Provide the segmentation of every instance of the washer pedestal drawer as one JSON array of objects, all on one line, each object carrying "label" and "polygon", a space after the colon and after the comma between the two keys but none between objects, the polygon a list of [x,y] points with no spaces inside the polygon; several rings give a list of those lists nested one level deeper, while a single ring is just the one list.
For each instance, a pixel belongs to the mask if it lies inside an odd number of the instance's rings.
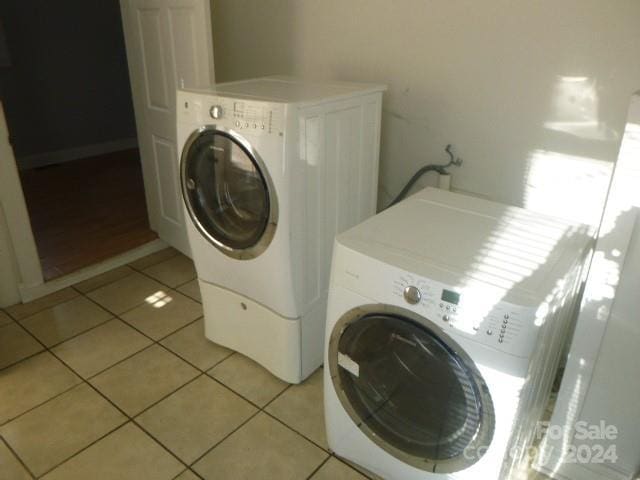
[{"label": "washer pedestal drawer", "polygon": [[205,335],[209,340],[243,354],[265,367],[276,376],[289,383],[298,383],[302,381],[301,339],[301,323],[300,318],[291,319],[281,316],[248,298],[212,284],[199,280],[204,310]]}]

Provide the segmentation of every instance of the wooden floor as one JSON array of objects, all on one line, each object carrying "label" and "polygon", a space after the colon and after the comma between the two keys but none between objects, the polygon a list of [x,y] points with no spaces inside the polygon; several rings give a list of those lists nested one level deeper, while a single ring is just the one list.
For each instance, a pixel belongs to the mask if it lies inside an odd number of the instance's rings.
[{"label": "wooden floor", "polygon": [[156,234],[149,228],[138,149],[128,150],[21,172],[21,179],[45,279],[51,279],[90,265],[127,251],[157,238]]}]

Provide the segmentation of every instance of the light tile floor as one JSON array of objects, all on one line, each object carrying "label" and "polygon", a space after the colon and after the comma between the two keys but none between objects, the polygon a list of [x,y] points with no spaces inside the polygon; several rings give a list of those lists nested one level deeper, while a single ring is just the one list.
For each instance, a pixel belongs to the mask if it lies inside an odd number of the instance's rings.
[{"label": "light tile floor", "polygon": [[200,294],[192,262],[173,249],[167,249],[38,300],[0,310],[0,479],[160,479],[263,479],[363,480],[367,478],[328,452],[323,423],[321,369],[298,387],[286,384],[249,359],[207,340],[204,336]]}]

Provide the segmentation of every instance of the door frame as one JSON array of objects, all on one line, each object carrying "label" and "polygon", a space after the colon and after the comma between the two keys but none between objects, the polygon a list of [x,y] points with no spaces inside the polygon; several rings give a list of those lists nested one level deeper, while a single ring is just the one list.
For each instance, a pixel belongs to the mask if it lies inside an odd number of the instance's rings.
[{"label": "door frame", "polygon": [[9,133],[3,110],[2,102],[0,102],[0,208],[4,213],[9,241],[11,245],[7,245],[3,262],[9,265],[13,264],[16,268],[15,285],[7,285],[7,292],[18,291],[18,298],[12,292],[8,297],[10,303],[26,302],[60,290],[104,272],[123,265],[167,247],[166,243],[159,239],[154,240],[132,250],[52,280],[45,282],[30,219],[14,154],[9,141]]},{"label": "door frame", "polygon": [[[44,283],[41,265],[30,222],[29,215],[25,200],[14,154],[9,139],[9,132],[2,103],[0,102],[0,156],[0,204],[5,214],[8,232],[11,243],[12,251],[8,252],[10,258],[12,253],[17,266],[19,277],[17,286],[21,296],[24,301],[23,291],[34,288]],[[9,262],[13,261],[9,258]]]},{"label": "door frame", "polygon": [[[0,238],[3,243],[11,243],[4,253],[0,251],[0,263],[10,265],[15,271],[15,284],[1,290],[3,301],[11,300],[26,302],[70,286],[76,283],[130,262],[168,246],[163,240],[157,239],[117,256],[49,281],[44,280],[41,264],[19,175],[16,160],[9,139],[9,133],[1,102],[0,105],[0,214],[4,212],[6,220],[6,240]],[[211,34],[207,36],[206,48],[211,57],[209,61],[211,78],[214,79],[213,46],[213,39]],[[211,33],[211,4],[207,0],[203,0],[206,14],[205,20]],[[134,107],[137,101],[131,73],[132,65],[128,57],[128,64]],[[145,174],[145,196],[150,194],[148,181]],[[119,0],[123,9],[128,7],[128,0]],[[150,227],[154,228],[155,219],[149,214]],[[5,227],[0,223],[0,234]],[[139,122],[136,108],[136,126]],[[141,141],[141,154],[144,155],[142,145]],[[19,298],[14,294],[17,290]],[[140,137],[140,128],[137,135]]]},{"label": "door frame", "polygon": [[[132,250],[55,279],[45,282],[30,219],[14,154],[9,141],[9,133],[2,104],[0,101],[0,208],[4,213],[9,242],[4,253],[3,263],[16,266],[15,285],[7,285],[7,292],[14,292],[7,296],[10,303],[26,302],[60,290],[104,272],[123,265],[167,247],[166,243],[159,239],[154,240]],[[14,293],[17,289],[18,297]]]}]

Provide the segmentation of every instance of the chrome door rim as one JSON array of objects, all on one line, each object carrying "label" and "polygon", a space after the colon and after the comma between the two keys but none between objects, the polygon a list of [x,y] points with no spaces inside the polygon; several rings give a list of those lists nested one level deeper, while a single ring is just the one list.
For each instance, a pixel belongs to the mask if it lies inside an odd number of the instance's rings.
[{"label": "chrome door rim", "polygon": [[[265,164],[262,159],[249,142],[234,131],[221,126],[211,125],[205,125],[193,131],[187,139],[183,148],[180,160],[180,170],[182,197],[190,217],[199,232],[213,245],[224,254],[232,258],[244,260],[255,258],[264,252],[273,239],[276,231],[278,219],[278,209],[277,198],[274,186]],[[207,131],[222,132],[240,145],[255,163],[259,173],[266,183],[269,206],[269,214],[265,228],[259,240],[252,246],[240,249],[230,247],[210,233],[202,224],[195,213],[193,207],[188,199],[186,171],[187,155],[192,145],[200,135]]]},{"label": "chrome door rim", "polygon": [[[403,308],[385,304],[368,304],[353,308],[345,313],[333,327],[328,346],[328,365],[333,387],[342,406],[356,426],[371,440],[388,453],[405,463],[425,471],[440,473],[449,473],[458,472],[469,467],[478,461],[485,452],[493,437],[495,426],[495,417],[492,399],[482,376],[473,361],[461,347],[437,325],[424,317]],[[347,327],[367,315],[372,314],[398,316],[404,317],[419,324],[429,330],[447,345],[465,364],[469,369],[480,394],[481,404],[484,406],[479,429],[474,438],[467,446],[470,450],[469,459],[464,453],[448,459],[435,460],[412,455],[392,445],[370,428],[363,420],[361,415],[355,410],[342,386],[339,375],[338,354],[338,347],[339,341]]]}]

